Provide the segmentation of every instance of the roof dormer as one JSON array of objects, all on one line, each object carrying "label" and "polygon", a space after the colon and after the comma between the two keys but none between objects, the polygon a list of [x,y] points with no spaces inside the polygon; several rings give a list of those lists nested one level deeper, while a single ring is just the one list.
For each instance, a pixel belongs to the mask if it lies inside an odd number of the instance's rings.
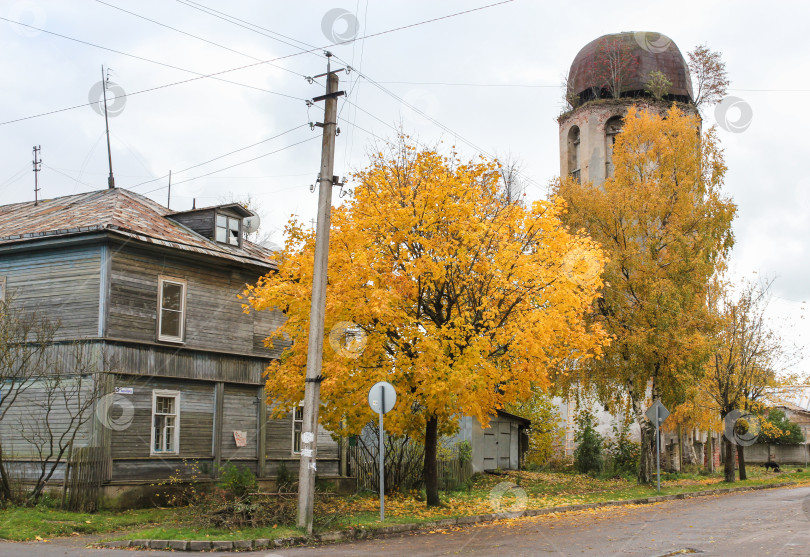
[{"label": "roof dormer", "polygon": [[243,239],[243,220],[247,217],[253,217],[253,213],[238,203],[203,208],[170,214],[166,216],[187,227],[208,239],[219,243],[236,247],[241,247]]}]

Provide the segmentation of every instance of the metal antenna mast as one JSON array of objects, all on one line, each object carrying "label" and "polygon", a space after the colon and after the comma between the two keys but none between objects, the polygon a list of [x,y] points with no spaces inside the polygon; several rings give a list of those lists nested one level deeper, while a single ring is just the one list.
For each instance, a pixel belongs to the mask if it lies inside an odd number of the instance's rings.
[{"label": "metal antenna mast", "polygon": [[35,196],[35,206],[39,205],[38,204],[38,192],[40,189],[38,186],[38,174],[41,169],[42,160],[37,158],[41,150],[41,146],[34,146],[33,149],[34,160],[33,161],[33,170],[35,178],[35,186],[34,190]]},{"label": "metal antenna mast", "polygon": [[109,171],[108,184],[108,188],[111,189],[115,188],[115,185],[112,166],[109,129],[108,121],[107,102],[106,92],[107,88],[107,82],[109,78],[109,71],[105,74],[104,66],[102,64],[102,84],[104,107],[104,111],[106,135],[108,154]]}]

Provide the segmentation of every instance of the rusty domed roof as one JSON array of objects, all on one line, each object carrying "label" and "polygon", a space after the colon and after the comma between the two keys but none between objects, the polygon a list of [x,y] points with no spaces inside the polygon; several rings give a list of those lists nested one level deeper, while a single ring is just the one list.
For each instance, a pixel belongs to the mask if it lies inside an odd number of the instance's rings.
[{"label": "rusty domed roof", "polygon": [[[568,78],[568,93],[578,96],[583,102],[594,98],[637,96],[643,95],[650,71],[661,71],[672,84],[667,98],[683,102],[693,102],[693,92],[688,66],[676,44],[663,34],[651,32],[623,32],[603,36],[589,43],[579,51],[571,66]],[[612,89],[618,85],[620,95],[613,94]]]}]

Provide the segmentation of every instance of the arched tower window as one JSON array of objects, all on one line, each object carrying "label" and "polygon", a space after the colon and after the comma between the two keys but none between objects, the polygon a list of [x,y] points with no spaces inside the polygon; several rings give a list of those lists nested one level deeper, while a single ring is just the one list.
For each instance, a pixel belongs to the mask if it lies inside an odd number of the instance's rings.
[{"label": "arched tower window", "polygon": [[578,182],[580,179],[579,153],[580,143],[580,130],[578,126],[574,125],[569,129],[567,142],[568,160],[568,173],[574,177]]},{"label": "arched tower window", "polygon": [[623,117],[619,116],[613,116],[605,123],[605,150],[606,160],[605,158],[606,170],[605,175],[610,178],[614,173],[613,156],[613,149],[616,137],[616,135],[623,129]]}]

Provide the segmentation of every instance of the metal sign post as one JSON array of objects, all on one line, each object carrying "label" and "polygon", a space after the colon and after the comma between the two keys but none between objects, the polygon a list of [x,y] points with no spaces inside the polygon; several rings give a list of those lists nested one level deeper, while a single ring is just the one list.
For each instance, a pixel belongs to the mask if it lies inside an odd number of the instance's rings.
[{"label": "metal sign post", "polygon": [[655,426],[656,430],[656,450],[657,472],[657,491],[661,491],[660,478],[660,428],[661,424],[670,414],[669,410],[658,400],[644,413]]},{"label": "metal sign post", "polygon": [[379,448],[378,452],[379,466],[380,522],[384,522],[384,459],[385,455],[384,444],[384,428],[383,415],[392,409],[396,402],[396,393],[392,385],[387,382],[379,382],[370,388],[368,397],[369,405],[374,411],[379,413]]}]

